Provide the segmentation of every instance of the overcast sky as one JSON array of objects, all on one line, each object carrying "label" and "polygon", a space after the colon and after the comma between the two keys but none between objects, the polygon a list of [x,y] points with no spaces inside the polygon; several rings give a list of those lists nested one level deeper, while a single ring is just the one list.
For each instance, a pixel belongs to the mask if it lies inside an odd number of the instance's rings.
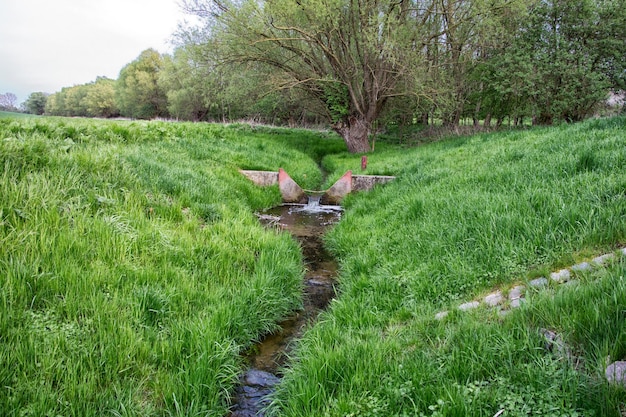
[{"label": "overcast sky", "polygon": [[98,75],[116,79],[124,66],[138,57],[143,50],[153,48],[162,53],[172,52],[170,39],[180,21],[191,19],[181,11],[177,0],[0,0],[0,94],[10,92],[18,95],[18,103],[23,103],[30,93],[38,91],[53,93],[61,90],[61,88],[94,81]]}]

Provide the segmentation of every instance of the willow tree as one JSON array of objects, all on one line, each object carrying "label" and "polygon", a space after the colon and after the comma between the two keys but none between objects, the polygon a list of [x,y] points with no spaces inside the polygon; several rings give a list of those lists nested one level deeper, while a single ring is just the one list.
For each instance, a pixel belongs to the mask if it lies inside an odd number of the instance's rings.
[{"label": "willow tree", "polygon": [[222,45],[226,47],[226,59],[240,61],[255,61],[275,68],[271,82],[275,88],[299,88],[322,104],[334,130],[342,136],[350,152],[368,152],[370,147],[368,138],[374,121],[378,118],[388,98],[408,92],[406,80],[411,79],[411,66],[421,60],[413,58],[420,54],[419,21],[430,12],[430,5],[401,0],[245,0],[234,2],[215,0],[187,0],[184,5],[187,11],[212,21],[213,29],[212,34],[219,37]]}]

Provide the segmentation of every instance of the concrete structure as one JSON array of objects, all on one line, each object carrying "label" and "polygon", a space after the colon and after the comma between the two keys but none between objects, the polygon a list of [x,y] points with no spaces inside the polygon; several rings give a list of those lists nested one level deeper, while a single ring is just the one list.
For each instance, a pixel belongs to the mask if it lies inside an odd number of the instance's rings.
[{"label": "concrete structure", "polygon": [[257,185],[262,186],[270,186],[276,184],[278,184],[279,174],[278,172],[264,171],[242,170],[239,171]]},{"label": "concrete structure", "polygon": [[348,194],[353,190],[352,183],[353,185],[353,177],[351,171],[348,171],[331,187],[323,194],[319,202],[324,205],[339,205],[341,200]]},{"label": "concrete structure", "polygon": [[278,180],[279,188],[283,201],[287,203],[295,203],[306,204],[308,201],[308,197],[302,188],[280,167],[278,174]]},{"label": "concrete structure", "polygon": [[352,175],[352,191],[366,191],[371,190],[374,186],[379,185],[385,184],[395,179],[395,176],[366,175]]},{"label": "concrete structure", "polygon": [[[324,192],[320,200],[321,204],[330,205],[338,205],[343,198],[352,191],[366,191],[371,190],[374,186],[385,184],[395,179],[395,176],[361,175],[352,175],[352,171],[347,171],[334,185]],[[307,196],[304,190],[280,167],[279,172],[265,171],[239,170],[240,172],[256,184],[260,186],[270,186],[275,184],[279,184],[279,188],[284,202],[289,203],[299,203],[303,204],[307,203]]]}]

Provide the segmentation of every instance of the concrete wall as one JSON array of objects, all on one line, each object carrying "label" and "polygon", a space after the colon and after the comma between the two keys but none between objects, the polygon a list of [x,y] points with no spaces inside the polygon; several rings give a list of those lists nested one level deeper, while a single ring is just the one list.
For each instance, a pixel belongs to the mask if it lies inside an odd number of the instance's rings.
[{"label": "concrete wall", "polygon": [[352,191],[366,191],[371,190],[374,186],[388,183],[396,178],[395,176],[364,175],[352,175]]},{"label": "concrete wall", "polygon": [[[351,171],[347,171],[322,197],[322,204],[338,204],[343,197],[353,191],[366,191],[371,190],[374,186],[385,184],[397,178],[393,176],[365,175],[352,175]],[[278,184],[283,198],[284,202],[306,202],[304,193],[300,187],[281,168],[279,172],[263,171],[240,170],[240,172],[256,184],[260,186],[267,186]]]},{"label": "concrete wall", "polygon": [[241,170],[239,171],[257,185],[262,186],[270,186],[278,183],[278,172],[263,171]]}]

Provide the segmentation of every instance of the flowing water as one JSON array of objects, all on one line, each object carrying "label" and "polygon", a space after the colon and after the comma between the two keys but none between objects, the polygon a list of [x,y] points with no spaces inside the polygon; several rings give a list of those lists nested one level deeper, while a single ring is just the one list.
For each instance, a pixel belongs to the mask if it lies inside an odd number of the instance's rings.
[{"label": "flowing water", "polygon": [[311,196],[307,205],[283,205],[267,211],[259,215],[261,222],[269,227],[278,227],[291,233],[299,242],[302,248],[306,271],[304,279],[304,309],[296,312],[280,325],[281,330],[266,337],[250,351],[248,358],[249,368],[241,378],[241,384],[237,389],[231,410],[231,417],[242,417],[263,416],[262,410],[268,403],[268,396],[273,392],[273,388],[280,380],[280,369],[287,366],[287,357],[294,341],[300,336],[306,325],[311,323],[335,296],[334,283],[337,272],[337,264],[323,247],[322,236],[327,227],[337,222],[341,214],[341,208],[337,206],[324,206],[319,204],[319,196]]}]

